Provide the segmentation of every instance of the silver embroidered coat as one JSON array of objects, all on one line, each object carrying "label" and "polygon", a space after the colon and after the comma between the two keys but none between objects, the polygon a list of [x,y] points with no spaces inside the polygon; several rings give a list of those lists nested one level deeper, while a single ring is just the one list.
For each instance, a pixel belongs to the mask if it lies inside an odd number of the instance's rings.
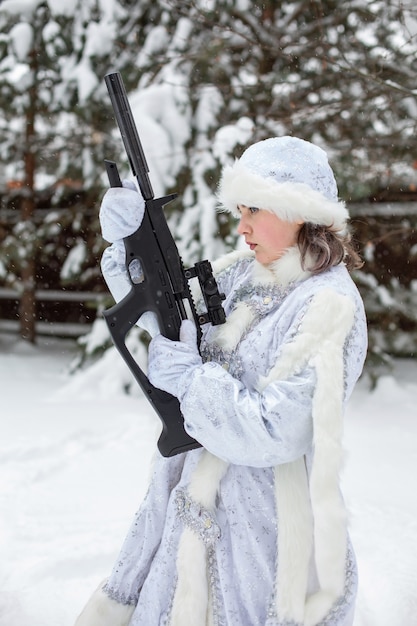
[{"label": "silver embroidered coat", "polygon": [[347,534],[345,512],[338,485],[341,462],[341,439],[343,408],[362,370],[366,349],[366,323],[361,297],[343,264],[315,277],[301,271],[298,251],[292,250],[268,270],[257,264],[252,255],[235,253],[220,261],[216,269],[220,290],[226,294],[227,323],[220,327],[205,326],[201,350],[204,364],[193,369],[180,384],[180,400],[187,431],[205,447],[169,459],[157,455],[150,487],[132,525],[103,593],[121,605],[130,605],[129,626],[288,626],[313,625],[346,626],[352,624],[357,582],[356,565]]}]

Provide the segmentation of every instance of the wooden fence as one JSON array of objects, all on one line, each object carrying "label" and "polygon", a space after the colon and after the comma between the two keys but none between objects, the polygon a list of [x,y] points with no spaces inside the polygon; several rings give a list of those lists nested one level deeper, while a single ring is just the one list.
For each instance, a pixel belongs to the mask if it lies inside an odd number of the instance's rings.
[{"label": "wooden fence", "polygon": [[[62,304],[63,303],[73,303],[82,305],[84,303],[91,303],[93,306],[89,308],[91,315],[91,319],[87,322],[49,321],[37,320],[35,324],[37,334],[44,335],[51,335],[67,337],[78,337],[88,332],[91,328],[97,312],[109,297],[107,293],[64,290],[55,290],[39,289],[35,291],[35,299],[37,303],[45,302]],[[17,315],[15,319],[6,319],[1,316],[1,301],[12,301],[16,303],[20,300],[20,291],[13,289],[0,287],[0,331],[14,333],[19,331],[20,325]]]}]

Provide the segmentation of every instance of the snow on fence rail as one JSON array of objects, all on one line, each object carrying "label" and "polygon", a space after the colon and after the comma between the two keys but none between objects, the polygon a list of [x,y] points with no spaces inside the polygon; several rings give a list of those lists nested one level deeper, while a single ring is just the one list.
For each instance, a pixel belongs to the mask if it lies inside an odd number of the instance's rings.
[{"label": "snow on fence rail", "polygon": [[[100,292],[74,291],[70,290],[53,290],[39,289],[35,291],[35,296],[36,300],[61,301],[83,302],[92,301],[101,302],[106,298],[107,294]],[[19,290],[8,288],[0,287],[0,299],[20,299],[21,293]]]},{"label": "snow on fence rail", "polygon": [[[35,292],[35,300],[38,302],[46,301],[59,303],[64,302],[82,303],[89,302],[94,302],[97,308],[108,298],[108,294],[101,292],[82,291],[37,289]],[[35,325],[36,333],[43,335],[50,335],[76,337],[86,333],[91,329],[92,323],[85,323],[48,321],[36,320]],[[20,327],[20,323],[18,319],[0,319],[0,331],[11,332],[18,332]],[[18,301],[21,297],[21,291],[12,288],[0,287],[0,300],[13,300]]]}]

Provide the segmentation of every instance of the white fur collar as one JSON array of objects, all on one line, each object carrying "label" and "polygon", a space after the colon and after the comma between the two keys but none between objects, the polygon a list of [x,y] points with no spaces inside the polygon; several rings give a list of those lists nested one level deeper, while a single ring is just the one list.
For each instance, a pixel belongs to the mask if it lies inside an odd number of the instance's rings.
[{"label": "white fur collar", "polygon": [[304,280],[312,275],[310,272],[303,270],[301,263],[301,255],[297,245],[287,249],[281,257],[268,266],[265,266],[256,261],[254,252],[245,251],[234,251],[222,256],[216,261],[212,263],[213,269],[216,274],[226,269],[237,262],[246,259],[254,259],[252,271],[252,276],[254,283],[265,285],[270,284],[276,284],[285,287],[290,283]]},{"label": "white fur collar", "polygon": [[262,284],[275,283],[281,286],[285,287],[292,282],[299,282],[311,276],[311,272],[306,271],[302,268],[301,261],[301,254],[297,245],[287,249],[284,255],[266,267],[255,260],[253,271],[253,277],[255,281]]},{"label": "white fur collar", "polygon": [[216,260],[212,262],[212,265],[214,273],[217,274],[221,272],[229,267],[235,263],[244,259],[254,258],[254,253],[248,250],[243,251],[241,250],[236,250],[223,255]]},{"label": "white fur collar", "polygon": [[[248,258],[254,259],[251,271],[252,282],[256,285],[275,285],[286,288],[290,283],[304,280],[310,276],[310,272],[304,271],[301,266],[301,258],[298,246],[294,246],[288,249],[282,257],[267,267],[256,261],[253,253],[234,252],[223,257],[216,266],[215,270],[225,269],[237,261]],[[247,302],[239,302],[227,316],[226,323],[217,327],[213,332],[211,341],[227,351],[233,351],[245,333],[250,327],[255,318],[255,313]]]}]

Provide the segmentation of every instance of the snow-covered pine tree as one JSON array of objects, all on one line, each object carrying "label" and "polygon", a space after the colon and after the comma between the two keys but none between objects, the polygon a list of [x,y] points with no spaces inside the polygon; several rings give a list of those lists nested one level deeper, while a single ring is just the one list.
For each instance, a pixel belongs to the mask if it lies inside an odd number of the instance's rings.
[{"label": "snow-covered pine tree", "polygon": [[[397,181],[417,183],[413,151],[417,117],[416,94],[414,82],[417,48],[416,8],[393,0],[350,1],[341,3],[334,0],[282,2],[275,0],[260,3],[247,0],[166,0],[158,3],[143,2],[131,10],[132,19],[138,14],[137,92],[133,96],[138,123],[142,121],[150,140],[144,142],[153,157],[151,173],[157,174],[165,189],[174,187],[182,196],[182,208],[172,216],[186,257],[213,256],[236,243],[224,216],[214,216],[215,200],[213,196],[221,166],[238,155],[249,142],[277,134],[294,134],[318,143],[329,152],[343,198],[352,200],[371,195],[377,188]],[[134,88],[135,68],[128,76]]]},{"label": "snow-covered pine tree", "polygon": [[[172,224],[186,260],[204,257],[212,258],[237,243],[227,217],[214,214],[215,200],[214,193],[221,165],[237,156],[248,143],[273,135],[293,134],[313,141],[327,149],[338,180],[341,196],[348,201],[371,197],[378,189],[398,185],[412,188],[417,185],[416,157],[414,148],[417,123],[417,93],[414,82],[417,59],[417,10],[413,4],[382,0],[337,2],[333,1],[252,2],[248,0],[168,1],[158,3],[159,10],[151,26],[143,31],[143,43],[137,61],[140,77],[134,98],[139,118],[145,117],[150,125],[154,123],[167,143],[156,142],[155,160],[160,169],[166,158],[167,168],[161,175],[165,187],[179,190],[182,195],[182,208],[172,214]],[[177,122],[179,116],[186,126]]]},{"label": "snow-covered pine tree", "polygon": [[[415,156],[413,150],[417,113],[414,79],[416,67],[416,9],[413,4],[388,0],[350,0],[342,3],[331,0],[312,0],[252,2],[248,0],[144,0],[137,4],[121,1],[73,0],[64,3],[35,0],[23,4],[5,0],[0,6],[2,23],[0,75],[7,80],[27,73],[27,61],[18,60],[10,51],[11,31],[21,23],[28,25],[43,7],[50,17],[41,34],[53,62],[43,73],[44,114],[42,121],[43,142],[35,152],[42,155],[39,171],[56,177],[72,173],[93,187],[99,180],[103,157],[118,159],[123,153],[102,79],[105,72],[114,69],[122,72],[145,148],[156,193],[179,191],[182,201],[172,208],[170,221],[186,263],[204,257],[212,258],[237,243],[227,217],[214,214],[216,185],[221,166],[238,155],[247,144],[270,135],[289,133],[313,140],[328,150],[338,178],[342,196],[348,200],[370,195],[379,187],[401,181],[403,185],[416,184]],[[7,93],[2,105],[8,112],[8,128],[2,126],[4,161],[16,166],[17,158],[11,149],[19,144],[19,117],[10,106],[12,99]],[[99,253],[99,237],[88,246]],[[6,136],[11,128],[14,141]],[[48,135],[51,124],[55,133]]]},{"label": "snow-covered pine tree", "polygon": [[[73,247],[78,259],[82,259],[73,276],[61,276],[64,282],[76,278],[79,286],[92,278],[90,270],[85,280],[81,270],[92,265],[88,260],[93,254],[95,267],[103,244],[97,234],[97,219],[84,211],[94,203],[103,186],[104,176],[103,158],[113,149],[110,132],[113,124],[102,78],[119,52],[124,45],[118,41],[118,21],[127,21],[129,16],[119,2],[101,3],[95,0],[64,2],[38,0],[22,3],[5,0],[0,7],[0,107],[2,111],[0,126],[0,158],[2,165],[4,187],[9,182],[15,191],[6,195],[7,205],[18,213],[11,221],[14,225],[2,245],[1,258],[6,284],[20,290],[20,320],[22,337],[35,341],[35,289],[44,271],[51,271],[52,256],[63,263]],[[35,221],[35,209],[39,204],[39,191],[47,187],[49,191],[47,201],[49,206],[59,206],[63,201],[63,195],[72,189],[89,190],[83,196],[83,205],[58,216],[47,211],[37,212]],[[80,245],[84,245],[84,254],[80,254]],[[50,255],[55,240],[56,250]]]},{"label": "snow-covered pine tree", "polygon": [[9,16],[7,6],[1,12],[3,38],[3,46],[0,73],[1,78],[0,103],[5,113],[2,125],[1,149],[3,161],[17,160],[21,161],[20,181],[23,193],[20,204],[21,215],[12,235],[6,241],[6,258],[13,262],[19,278],[20,294],[20,303],[19,314],[22,336],[33,343],[35,339],[35,262],[38,243],[33,221],[35,206],[36,144],[36,131],[35,126],[41,105],[40,88],[40,74],[42,70],[43,60],[42,32],[48,21],[48,16],[44,5],[40,5],[32,12],[27,7],[21,20],[13,11]]}]

